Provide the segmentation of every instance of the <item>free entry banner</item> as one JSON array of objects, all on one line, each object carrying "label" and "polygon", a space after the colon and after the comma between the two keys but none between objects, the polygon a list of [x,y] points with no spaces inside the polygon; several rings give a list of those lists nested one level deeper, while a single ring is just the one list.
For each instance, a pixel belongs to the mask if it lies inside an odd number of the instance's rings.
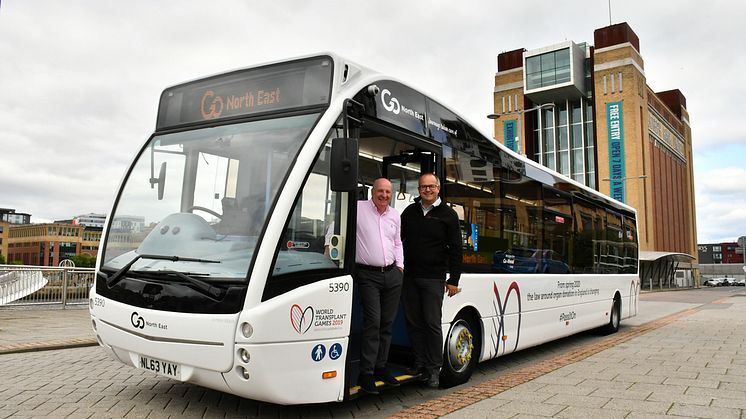
[{"label": "free entry banner", "polygon": [[608,156],[610,187],[610,196],[618,201],[625,202],[625,171],[624,148],[624,137],[623,124],[622,101],[610,102],[606,104],[606,112],[608,139]]}]

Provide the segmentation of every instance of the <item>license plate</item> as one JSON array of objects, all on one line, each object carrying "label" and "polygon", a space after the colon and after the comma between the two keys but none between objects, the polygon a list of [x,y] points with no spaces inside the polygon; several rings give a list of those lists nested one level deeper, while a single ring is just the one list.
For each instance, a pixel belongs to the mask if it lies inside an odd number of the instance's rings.
[{"label": "license plate", "polygon": [[139,356],[139,368],[147,370],[176,380],[180,380],[180,376],[181,370],[179,364],[154,358],[143,356]]}]

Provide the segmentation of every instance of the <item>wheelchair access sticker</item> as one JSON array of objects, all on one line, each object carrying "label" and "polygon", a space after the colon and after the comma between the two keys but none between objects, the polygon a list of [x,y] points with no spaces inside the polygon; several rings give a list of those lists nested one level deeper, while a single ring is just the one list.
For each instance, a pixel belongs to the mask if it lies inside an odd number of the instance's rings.
[{"label": "wheelchair access sticker", "polygon": [[339,358],[341,356],[342,352],[342,347],[340,343],[335,343],[330,347],[329,351],[329,355],[330,359],[335,360]]}]

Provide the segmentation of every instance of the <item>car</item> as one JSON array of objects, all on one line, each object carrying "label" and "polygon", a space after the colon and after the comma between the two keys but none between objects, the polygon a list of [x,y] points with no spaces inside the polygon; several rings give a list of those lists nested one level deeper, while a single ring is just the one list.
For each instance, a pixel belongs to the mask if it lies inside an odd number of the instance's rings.
[{"label": "car", "polygon": [[726,277],[724,278],[720,278],[723,280],[722,285],[723,286],[733,286],[737,285],[737,280],[734,278],[730,277]]},{"label": "car", "polygon": [[725,278],[708,278],[710,279],[706,279],[703,283],[703,285],[708,286],[723,286]]},{"label": "car", "polygon": [[734,286],[746,286],[746,279],[735,279],[733,283]]}]

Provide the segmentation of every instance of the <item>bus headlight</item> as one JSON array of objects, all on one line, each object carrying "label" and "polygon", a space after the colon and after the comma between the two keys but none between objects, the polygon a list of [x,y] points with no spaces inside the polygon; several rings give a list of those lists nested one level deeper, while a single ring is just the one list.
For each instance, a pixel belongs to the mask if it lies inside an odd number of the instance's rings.
[{"label": "bus headlight", "polygon": [[236,369],[237,372],[243,379],[248,380],[250,377],[248,370],[246,368],[239,366]]},{"label": "bus headlight", "polygon": [[250,360],[250,355],[248,351],[244,348],[240,348],[242,349],[239,349],[239,356],[242,362],[244,363],[248,363]]},{"label": "bus headlight", "polygon": [[253,328],[248,322],[244,322],[241,326],[241,329],[242,333],[245,338],[249,338],[252,336],[253,332]]}]

